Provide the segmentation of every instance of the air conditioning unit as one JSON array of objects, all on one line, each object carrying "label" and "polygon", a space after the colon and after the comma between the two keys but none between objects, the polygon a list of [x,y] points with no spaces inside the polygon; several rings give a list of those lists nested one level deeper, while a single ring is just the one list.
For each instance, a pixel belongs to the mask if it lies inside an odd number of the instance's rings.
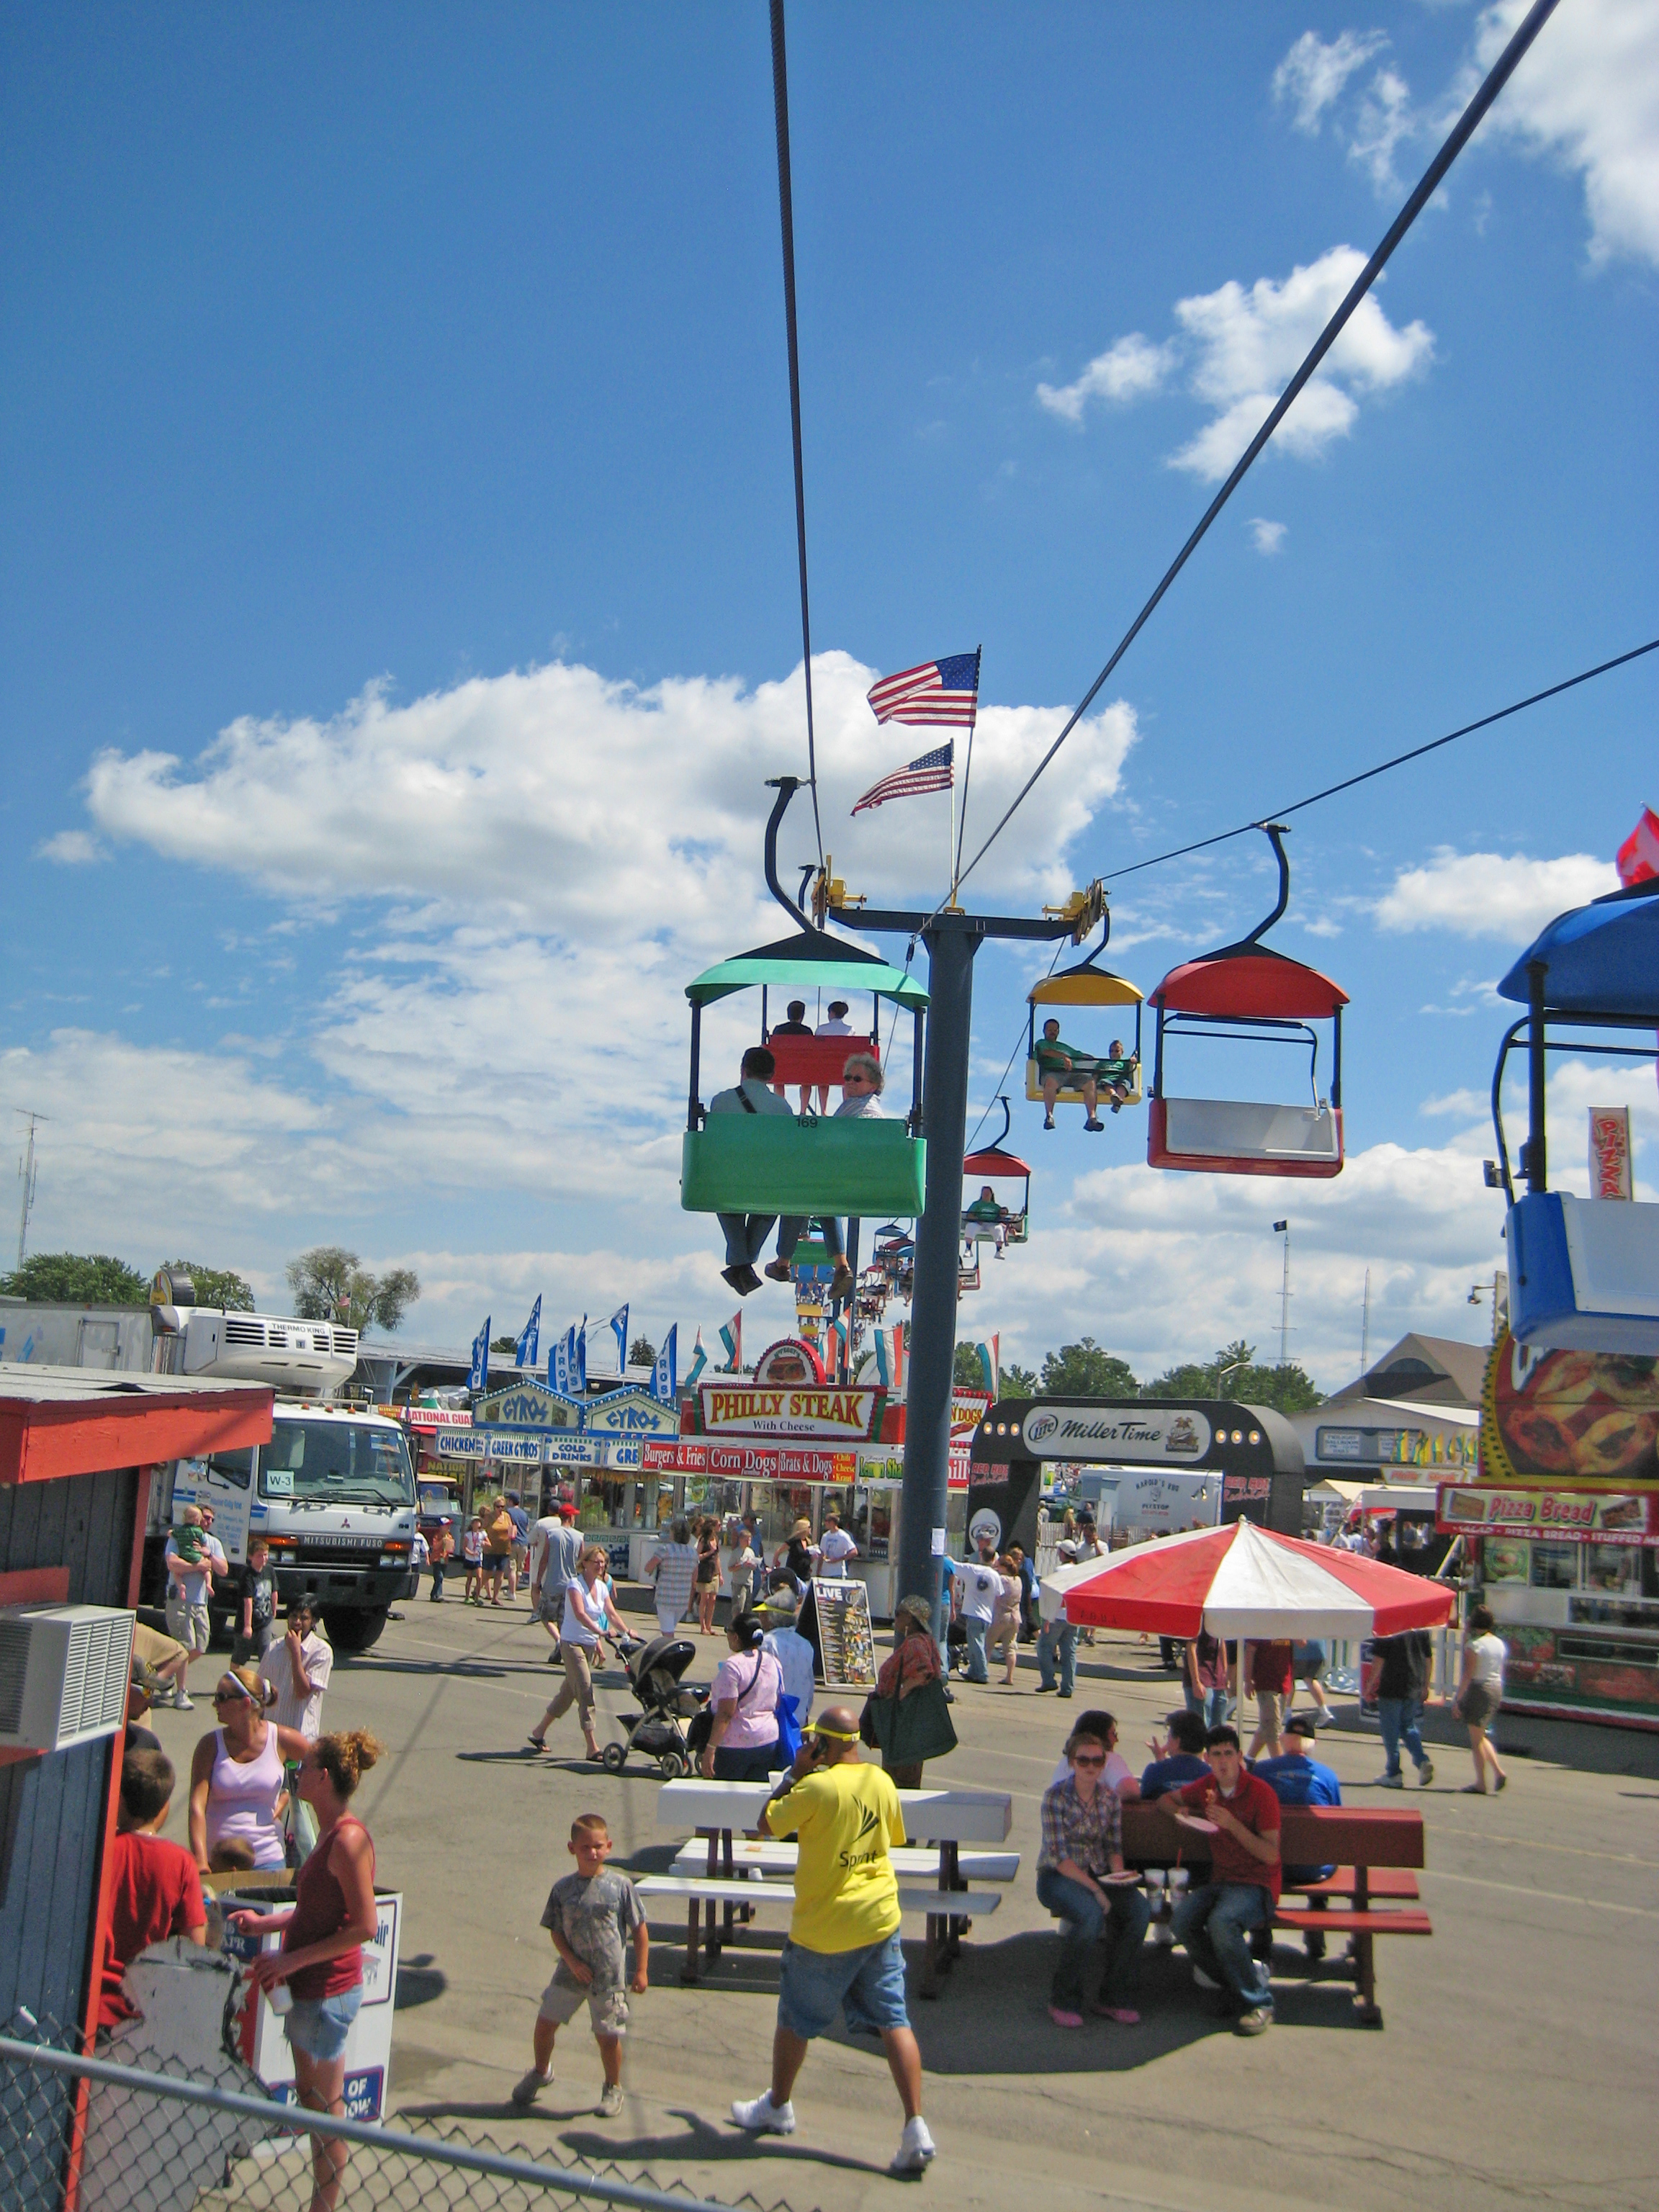
[{"label": "air conditioning unit", "polygon": [[266,1384],[283,1395],[323,1398],[349,1380],[356,1364],[358,1332],[327,1322],[198,1308],[179,1311],[165,1364],[165,1371],[215,1379]]},{"label": "air conditioning unit", "polygon": [[86,1604],[0,1607],[0,1747],[48,1753],[117,1732],[124,1725],[131,1672],[134,1615],[128,1611]]}]

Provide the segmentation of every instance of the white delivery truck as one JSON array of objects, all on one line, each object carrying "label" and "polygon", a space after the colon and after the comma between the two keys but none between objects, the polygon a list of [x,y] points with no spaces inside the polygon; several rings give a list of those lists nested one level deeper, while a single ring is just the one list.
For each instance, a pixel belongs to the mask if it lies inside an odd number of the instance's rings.
[{"label": "white delivery truck", "polygon": [[[415,1592],[416,1486],[402,1425],[370,1408],[327,1402],[356,1365],[357,1332],[326,1322],[198,1308],[185,1303],[188,1285],[163,1273],[153,1309],[158,1371],[270,1384],[277,1393],[270,1443],[167,1465],[152,1482],[143,1587],[146,1602],[160,1605],[165,1595],[166,1540],[184,1504],[211,1503],[216,1532],[234,1565],[244,1561],[251,1536],[265,1538],[281,1604],[303,1594],[323,1617],[331,1644],[343,1654],[364,1651],[379,1638],[392,1604]],[[216,1589],[210,1607],[217,1634],[231,1631],[234,1592]]]}]

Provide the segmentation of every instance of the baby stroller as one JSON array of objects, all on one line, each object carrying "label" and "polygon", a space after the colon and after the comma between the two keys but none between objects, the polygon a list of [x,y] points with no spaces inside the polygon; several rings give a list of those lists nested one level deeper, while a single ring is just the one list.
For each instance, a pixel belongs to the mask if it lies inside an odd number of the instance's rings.
[{"label": "baby stroller", "polygon": [[625,1741],[610,1742],[603,1748],[602,1764],[612,1774],[623,1772],[630,1751],[655,1760],[663,1779],[678,1778],[690,1771],[692,1760],[682,1721],[696,1713],[708,1694],[682,1688],[679,1680],[697,1655],[697,1645],[688,1638],[672,1634],[658,1636],[624,1657],[624,1668],[632,1692],[641,1709],[639,1717],[629,1724]]}]

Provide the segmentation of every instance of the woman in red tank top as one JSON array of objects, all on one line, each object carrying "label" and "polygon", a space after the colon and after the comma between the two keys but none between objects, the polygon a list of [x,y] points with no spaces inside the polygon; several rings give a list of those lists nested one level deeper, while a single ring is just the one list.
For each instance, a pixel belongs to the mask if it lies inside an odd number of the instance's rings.
[{"label": "woman in red tank top", "polygon": [[[248,1975],[257,1991],[269,1992],[285,1984],[291,1998],[283,2028],[292,2048],[298,2100],[309,2109],[343,2115],[346,2042],[362,1995],[362,1945],[376,1935],[374,1850],[368,1830],[348,1809],[362,1776],[381,1756],[381,1746],[364,1731],[325,1735],[307,1747],[299,1776],[299,1794],[317,1816],[319,1838],[296,1878],[295,1906],[270,1915],[244,1911],[232,1916],[233,1924],[247,1936],[282,1931],[282,1948],[256,1957]],[[334,2212],[349,2153],[345,2142],[316,2137],[313,2143],[313,2185],[310,2212]]]}]

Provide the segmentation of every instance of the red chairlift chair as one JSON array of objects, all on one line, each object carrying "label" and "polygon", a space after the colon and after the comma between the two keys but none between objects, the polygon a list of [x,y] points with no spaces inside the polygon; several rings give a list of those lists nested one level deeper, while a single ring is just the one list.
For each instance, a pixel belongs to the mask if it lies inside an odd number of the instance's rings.
[{"label": "red chairlift chair", "polygon": [[[1261,938],[1288,908],[1290,872],[1281,824],[1262,824],[1279,864],[1279,893],[1274,908],[1245,939],[1172,969],[1149,996],[1156,1012],[1155,1060],[1148,1127],[1148,1164],[1159,1169],[1327,1180],[1340,1174],[1345,1159],[1340,1080],[1341,1011],[1348,996],[1325,975],[1261,943]],[[1308,1105],[1170,1096],[1164,1087],[1165,1039],[1197,1036],[1308,1046],[1311,1102]],[[1324,1019],[1333,1022],[1332,1073],[1328,1100],[1320,1096],[1317,1081],[1318,1036],[1310,1024]]]}]

